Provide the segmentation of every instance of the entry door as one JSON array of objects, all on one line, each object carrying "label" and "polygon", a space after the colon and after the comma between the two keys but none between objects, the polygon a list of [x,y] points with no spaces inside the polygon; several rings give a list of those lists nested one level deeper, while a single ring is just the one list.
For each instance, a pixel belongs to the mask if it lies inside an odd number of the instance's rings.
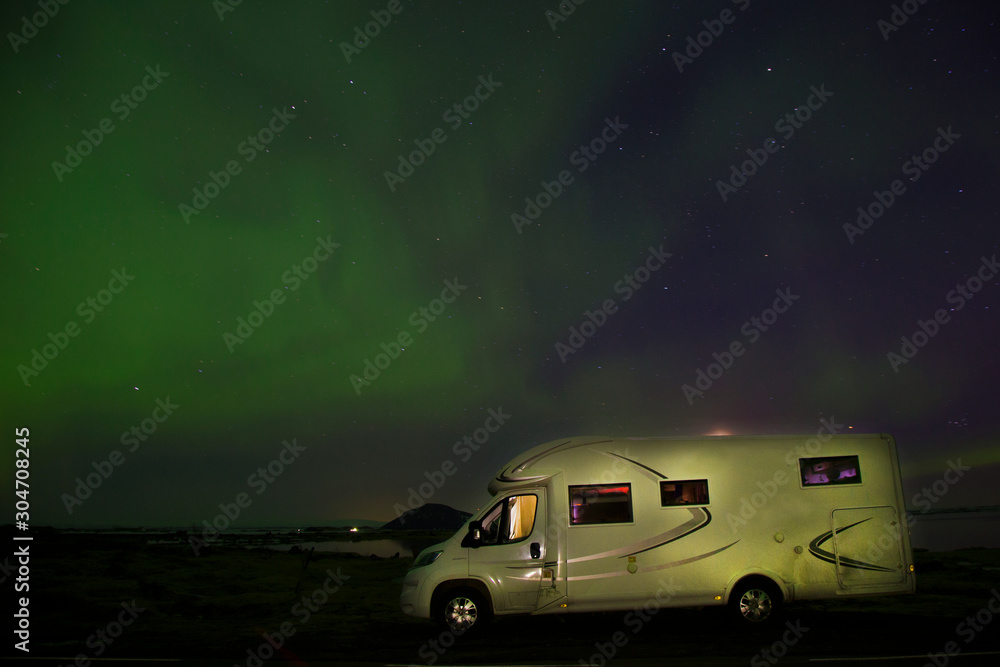
[{"label": "entry door", "polygon": [[905,578],[901,531],[908,529],[900,522],[894,507],[876,507],[842,509],[833,511],[833,537],[838,577],[841,587],[848,588],[902,582]]},{"label": "entry door", "polygon": [[533,611],[537,605],[546,553],[546,506],[544,489],[532,489],[507,496],[493,506],[482,518],[482,541],[479,547],[469,549],[469,575],[484,580],[494,592],[493,604],[497,611]]}]

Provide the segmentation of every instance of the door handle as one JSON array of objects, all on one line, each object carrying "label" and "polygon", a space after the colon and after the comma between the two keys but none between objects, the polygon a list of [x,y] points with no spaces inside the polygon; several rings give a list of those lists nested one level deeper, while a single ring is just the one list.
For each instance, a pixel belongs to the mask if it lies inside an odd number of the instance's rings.
[{"label": "door handle", "polygon": [[541,556],[541,546],[539,542],[533,542],[530,546],[530,554],[532,559],[539,559]]}]

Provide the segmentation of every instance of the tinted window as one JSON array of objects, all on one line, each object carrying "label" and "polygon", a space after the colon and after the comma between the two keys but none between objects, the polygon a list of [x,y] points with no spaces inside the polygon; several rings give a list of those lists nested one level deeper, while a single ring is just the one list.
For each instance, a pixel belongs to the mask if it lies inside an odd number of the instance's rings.
[{"label": "tinted window", "polygon": [[670,506],[708,504],[709,498],[707,480],[686,480],[682,481],[660,481],[661,506],[666,507]]},{"label": "tinted window", "polygon": [[860,484],[862,480],[858,456],[837,456],[835,457],[823,457],[803,459],[799,459],[802,486],[815,486],[853,484]]},{"label": "tinted window", "polygon": [[632,523],[631,484],[619,484],[581,485],[568,487],[571,513],[570,520],[571,525],[601,524],[610,523]]}]

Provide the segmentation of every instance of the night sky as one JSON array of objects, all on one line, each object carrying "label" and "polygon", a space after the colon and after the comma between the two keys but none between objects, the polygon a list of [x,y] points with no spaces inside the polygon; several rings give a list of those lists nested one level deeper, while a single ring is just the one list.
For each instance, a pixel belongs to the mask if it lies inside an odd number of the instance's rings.
[{"label": "night sky", "polygon": [[934,508],[1000,503],[998,180],[997,8],[984,2],[749,2],[585,2],[563,17],[555,2],[197,2],[62,4],[51,18],[34,2],[4,2],[2,214],[1,235],[4,498],[13,498],[15,428],[30,428],[31,523],[64,526],[197,526],[242,492],[252,499],[234,526],[317,525],[340,519],[391,520],[421,483],[444,481],[428,500],[471,511],[485,504],[487,480],[507,460],[538,443],[573,435],[815,434],[821,428],[894,434],[899,445],[907,503],[957,462],[970,468]]}]

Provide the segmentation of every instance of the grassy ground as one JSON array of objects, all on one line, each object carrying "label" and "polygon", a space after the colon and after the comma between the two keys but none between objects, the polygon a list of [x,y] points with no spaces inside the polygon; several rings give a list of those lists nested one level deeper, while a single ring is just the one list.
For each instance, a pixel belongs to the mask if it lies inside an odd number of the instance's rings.
[{"label": "grassy ground", "polygon": [[[248,652],[269,655],[263,633],[287,635],[275,659],[297,660],[338,659],[415,663],[471,661],[590,660],[618,629],[625,633],[628,645],[614,650],[619,657],[682,655],[723,655],[749,658],[781,637],[785,625],[751,631],[729,628],[718,610],[663,610],[638,630],[624,622],[624,613],[512,618],[496,622],[474,641],[463,640],[445,654],[433,648],[443,638],[432,624],[401,615],[398,604],[401,580],[413,559],[403,558],[378,559],[343,554],[291,552],[216,546],[196,557],[188,544],[147,544],[144,536],[39,535],[32,544],[31,579],[32,655],[107,657],[164,657],[223,658],[247,665]],[[786,618],[810,629],[791,650],[815,655],[874,654],[939,651],[952,639],[968,650],[1000,649],[1000,617],[966,643],[955,628],[964,617],[982,610],[1000,582],[1000,550],[969,550],[944,553],[917,552],[917,595],[801,603],[787,607]],[[124,601],[145,609],[116,637],[95,635],[98,630],[113,632]],[[340,587],[314,612],[301,605],[302,597],[324,588]]]}]

